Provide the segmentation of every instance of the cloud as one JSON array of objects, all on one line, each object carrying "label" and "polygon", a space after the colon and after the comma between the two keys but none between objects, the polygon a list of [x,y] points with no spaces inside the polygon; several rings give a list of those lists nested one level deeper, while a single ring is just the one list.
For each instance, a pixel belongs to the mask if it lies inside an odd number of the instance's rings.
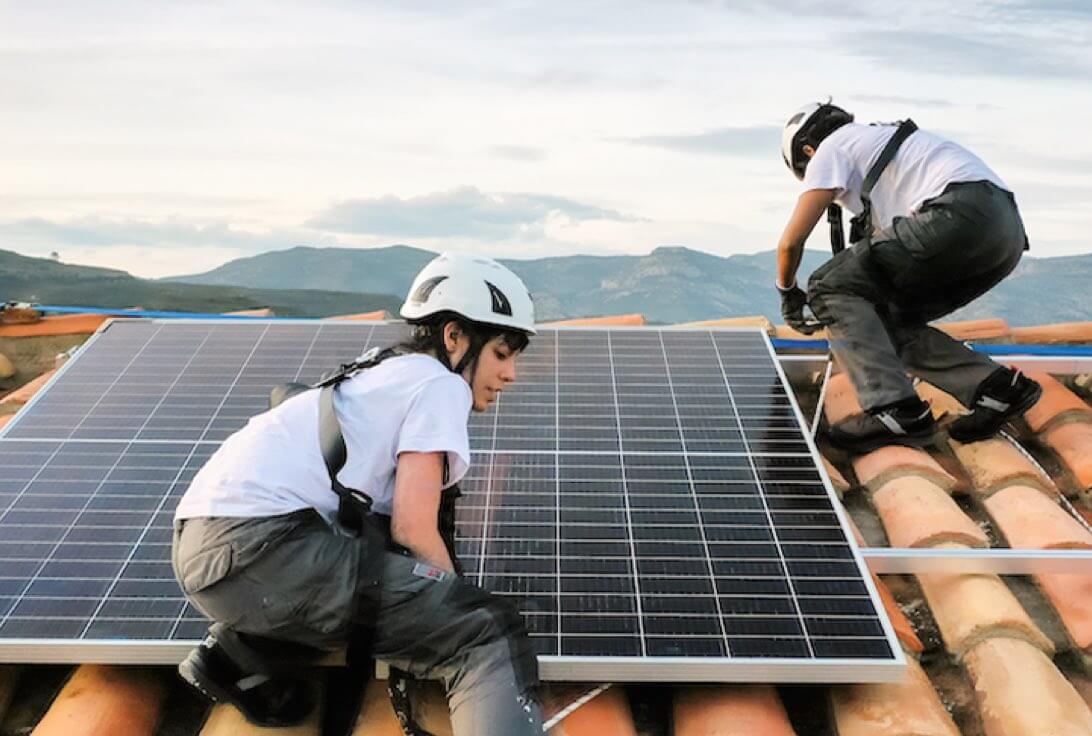
[{"label": "cloud", "polygon": [[757,0],[750,0],[744,3],[737,0],[691,0],[692,4],[718,8],[736,13],[750,13],[758,15],[765,15],[774,13],[792,16],[816,16],[820,18],[843,17],[858,17],[873,8],[869,3],[845,1],[836,4],[823,0],[780,0],[776,4]]},{"label": "cloud", "polygon": [[946,108],[955,107],[954,103],[948,100],[933,98],[916,98],[908,96],[888,95],[859,94],[851,96],[853,100],[870,104],[884,104],[903,105],[913,107]]},{"label": "cloud", "polygon": [[487,152],[494,157],[519,161],[540,161],[546,159],[546,153],[544,149],[536,147],[519,145],[493,145],[488,148]]},{"label": "cloud", "polygon": [[996,5],[999,11],[1011,11],[1018,15],[1041,21],[1045,16],[1057,16],[1068,19],[1085,20],[1092,19],[1092,7],[1087,0],[1007,0]]},{"label": "cloud", "polygon": [[0,222],[0,236],[3,242],[55,247],[77,246],[86,247],[145,246],[209,246],[246,250],[255,252],[290,247],[306,243],[334,244],[331,238],[310,231],[294,230],[279,230],[256,232],[237,229],[226,220],[197,221],[188,219],[174,218],[163,221],[131,220],[116,220],[93,217],[55,220],[37,217]]},{"label": "cloud", "polygon": [[590,220],[631,221],[636,219],[613,210],[605,209],[557,196],[531,193],[485,193],[472,186],[465,186],[456,189],[403,199],[392,195],[375,198],[342,201],[305,223],[310,227],[337,232],[412,238],[445,237],[472,237],[493,240],[527,237],[540,234],[549,222],[558,220],[577,222]]},{"label": "cloud", "polygon": [[[837,37],[850,51],[875,61],[903,68],[910,67],[949,76],[979,75],[992,77],[1077,78],[1092,76],[1092,65],[1088,63],[1087,50],[1058,39],[1053,44],[1034,37],[992,33],[961,34],[926,31],[874,31],[867,33],[840,33]],[[1066,53],[1071,47],[1075,53]]]},{"label": "cloud", "polygon": [[695,134],[649,136],[621,139],[625,142],[638,145],[650,146],[691,153],[742,156],[768,157],[776,154],[780,142],[781,128],[777,126],[751,126],[722,128]]}]

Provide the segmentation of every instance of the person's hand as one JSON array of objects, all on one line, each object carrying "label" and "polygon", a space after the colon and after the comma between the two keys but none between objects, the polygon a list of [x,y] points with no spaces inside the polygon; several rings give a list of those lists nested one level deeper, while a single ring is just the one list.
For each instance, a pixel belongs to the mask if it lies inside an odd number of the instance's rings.
[{"label": "person's hand", "polygon": [[781,295],[781,309],[782,315],[788,325],[799,332],[808,335],[815,333],[823,327],[817,320],[808,320],[804,314],[804,308],[807,304],[807,295],[795,282],[790,288],[782,288],[779,284],[777,287]]}]

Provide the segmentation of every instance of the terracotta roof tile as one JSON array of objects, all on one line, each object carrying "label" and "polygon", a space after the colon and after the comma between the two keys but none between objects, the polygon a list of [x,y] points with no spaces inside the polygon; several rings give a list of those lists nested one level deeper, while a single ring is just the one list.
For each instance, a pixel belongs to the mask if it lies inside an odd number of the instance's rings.
[{"label": "terracotta roof tile", "polygon": [[826,329],[822,329],[813,334],[804,334],[785,324],[778,324],[773,326],[773,337],[780,339],[795,340],[822,340],[827,339]]},{"label": "terracotta roof tile", "polygon": [[[947,650],[958,659],[982,640],[1000,636],[1020,638],[1051,654],[1054,652],[1054,645],[1032,620],[1003,581],[995,574],[921,573],[917,578],[935,619]],[[942,544],[937,548],[966,549],[966,545]]]},{"label": "terracotta roof tile", "polygon": [[924,671],[914,659],[908,659],[908,679],[900,683],[841,686],[832,688],[832,703],[838,736],[960,736],[959,731]]},{"label": "terracotta roof tile", "polygon": [[860,483],[870,490],[875,491],[894,478],[912,475],[927,479],[947,491],[953,490],[957,484],[956,479],[939,465],[937,461],[928,453],[920,449],[891,445],[854,458],[853,467]]},{"label": "terracotta roof tile", "polygon": [[961,340],[998,340],[1008,337],[1010,333],[1010,326],[1001,318],[988,318],[986,319],[937,323],[935,327],[955,338]]},{"label": "terracotta roof tile", "polygon": [[540,326],[546,327],[567,326],[641,326],[647,324],[643,314],[627,314],[621,315],[579,318],[544,323]]},{"label": "terracotta roof tile", "polygon": [[56,368],[44,373],[31,381],[0,399],[0,403],[24,404],[30,400],[56,373]]},{"label": "terracotta roof tile", "polygon": [[391,315],[385,310],[379,310],[370,312],[332,316],[327,319],[341,321],[383,321],[391,319]]},{"label": "terracotta roof tile", "polygon": [[1092,711],[1077,692],[1042,651],[1022,641],[1006,638],[997,638],[980,644],[967,653],[964,662],[973,681],[986,734],[990,736],[1087,736],[1092,733]]},{"label": "terracotta roof tile", "polygon": [[954,397],[926,381],[919,381],[916,386],[917,392],[922,399],[929,403],[933,411],[934,418],[940,419],[946,416],[957,416],[967,413],[966,407]]},{"label": "terracotta roof tile", "polygon": [[906,476],[892,479],[875,492],[872,498],[893,547],[927,547],[946,542],[956,542],[973,547],[988,547],[988,536],[959,507],[945,491],[929,479],[917,476]]},{"label": "terracotta roof tile", "polygon": [[166,693],[165,683],[158,672],[138,667],[124,666],[80,665],[74,672],[34,731],[35,736],[100,736],[104,734],[124,734],[128,736],[152,735],[154,731]]},{"label": "terracotta roof tile", "polygon": [[1037,488],[1015,485],[1002,489],[984,500],[984,505],[998,528],[1005,537],[1011,547],[1025,549],[1092,549],[1092,534],[1054,500],[1046,496]]},{"label": "terracotta roof tile", "polygon": [[1042,440],[1058,454],[1072,473],[1082,489],[1086,491],[1092,487],[1092,424],[1074,422],[1057,425],[1042,435]]},{"label": "terracotta roof tile", "polygon": [[879,594],[881,601],[899,641],[907,651],[920,655],[924,650],[924,646],[906,615],[895,599],[886,583],[879,576],[873,575],[873,580]]},{"label": "terracotta roof tile", "polygon": [[1074,645],[1083,651],[1086,657],[1092,657],[1092,574],[1074,574],[1043,574],[1036,577],[1040,589],[1056,611]]},{"label": "terracotta roof tile", "polygon": [[1058,490],[1054,483],[1017,448],[1003,438],[993,438],[987,440],[965,444],[952,440],[951,445],[956,455],[972,479],[974,492],[987,496],[1006,486],[1017,484],[1033,486],[1048,494],[1057,494]]},{"label": "terracotta roof tile", "polygon": [[90,314],[75,314],[47,317],[36,322],[25,324],[8,324],[0,325],[0,337],[19,337],[74,334],[89,334],[94,332],[110,317],[106,315]]},{"label": "terracotta roof tile", "polygon": [[862,409],[847,373],[839,373],[832,376],[827,384],[827,390],[824,403],[824,412],[829,423],[836,424],[851,415],[861,413]]},{"label": "terracotta roof tile", "polygon": [[[797,736],[775,688],[771,686],[735,686],[705,687],[685,687],[676,691],[674,701],[674,736],[751,736],[758,734],[765,736]],[[604,731],[599,733],[608,734],[612,732]]]},{"label": "terracotta roof tile", "polygon": [[550,732],[552,736],[598,736],[602,735],[619,736],[637,736],[637,731],[624,687],[616,686],[607,690],[576,710],[565,718]]},{"label": "terracotta roof tile", "polygon": [[1051,344],[1066,343],[1092,343],[1092,322],[1071,322],[1027,327],[1015,327],[1011,329],[1011,338],[1013,342],[1020,343]]},{"label": "terracotta roof tile", "polygon": [[1074,419],[1092,422],[1092,409],[1079,397],[1050,375],[1042,372],[1028,372],[1029,376],[1040,383],[1043,388],[1043,395],[1033,407],[1025,413],[1024,418],[1032,431],[1037,433],[1042,431],[1055,421],[1063,421],[1067,419]]},{"label": "terracotta roof tile", "polygon": [[756,327],[763,329],[766,333],[771,335],[775,332],[773,324],[764,316],[746,316],[740,317],[727,318],[699,321],[681,324],[680,327]]},{"label": "terracotta roof tile", "polygon": [[839,497],[850,490],[851,486],[842,473],[824,457],[821,457],[822,463],[831,481],[832,486]]}]

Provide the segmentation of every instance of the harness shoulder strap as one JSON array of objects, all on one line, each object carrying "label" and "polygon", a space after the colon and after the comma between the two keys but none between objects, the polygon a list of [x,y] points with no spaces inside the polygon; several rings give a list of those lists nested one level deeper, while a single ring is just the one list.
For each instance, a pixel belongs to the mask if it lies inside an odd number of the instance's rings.
[{"label": "harness shoulder strap", "polygon": [[355,361],[343,365],[314,385],[320,391],[319,402],[319,434],[320,448],[331,484],[331,488],[339,497],[338,522],[347,529],[359,533],[372,508],[373,500],[366,492],[346,487],[336,477],[347,461],[347,450],[334,405],[334,396],[339,384],[359,372],[375,366],[398,352],[389,348],[384,350],[374,349],[365,353]]},{"label": "harness shoulder strap", "polygon": [[850,240],[854,243],[870,238],[873,233],[871,193],[878,180],[892,160],[904,141],[918,129],[916,125],[910,118],[901,122],[895,132],[885,145],[877,159],[867,173],[863,182],[860,195],[862,203],[862,211],[851,220]]},{"label": "harness shoulder strap", "polygon": [[910,118],[901,123],[887,143],[874,164],[868,172],[862,185],[862,200],[869,198],[872,190],[885,169],[894,157],[903,142],[914,132],[918,129],[916,125]]}]

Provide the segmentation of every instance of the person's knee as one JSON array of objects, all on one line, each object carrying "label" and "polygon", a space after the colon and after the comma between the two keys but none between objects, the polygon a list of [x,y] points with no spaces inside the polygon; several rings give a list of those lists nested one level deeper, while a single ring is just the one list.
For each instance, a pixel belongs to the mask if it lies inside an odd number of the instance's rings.
[{"label": "person's knee", "polygon": [[453,621],[457,621],[464,639],[463,646],[486,645],[497,641],[515,638],[527,639],[526,627],[515,606],[506,600],[470,584],[458,584],[451,589],[446,602],[451,610]]},{"label": "person's knee", "polygon": [[532,692],[538,685],[537,661],[523,620],[514,605],[473,585],[464,584],[453,587],[448,599],[454,615],[452,620],[458,622],[456,636],[459,641],[453,652],[452,662],[459,671],[456,675],[457,680],[465,678],[472,669],[480,674],[512,667],[519,692]]}]

